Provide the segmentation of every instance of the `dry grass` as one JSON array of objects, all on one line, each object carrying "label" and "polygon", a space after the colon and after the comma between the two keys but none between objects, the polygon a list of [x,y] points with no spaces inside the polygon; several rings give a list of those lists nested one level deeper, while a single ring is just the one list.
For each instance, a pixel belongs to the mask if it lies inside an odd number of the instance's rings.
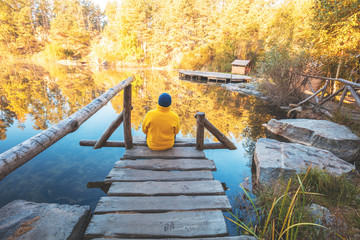
[{"label": "dry grass", "polygon": [[22,223],[19,227],[13,234],[13,235],[8,238],[7,240],[15,240],[19,238],[21,236],[32,230],[35,227],[32,224],[37,221],[40,217],[36,217],[36,218],[30,220]]}]

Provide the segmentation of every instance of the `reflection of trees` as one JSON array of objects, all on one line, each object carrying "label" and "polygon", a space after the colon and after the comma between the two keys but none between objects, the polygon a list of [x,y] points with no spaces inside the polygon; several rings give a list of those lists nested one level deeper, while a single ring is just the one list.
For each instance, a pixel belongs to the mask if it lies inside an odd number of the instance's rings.
[{"label": "reflection of trees", "polygon": [[99,95],[94,89],[94,84],[89,70],[74,68],[67,68],[56,66],[49,66],[48,70],[34,64],[19,62],[21,63],[9,63],[11,64],[2,63],[0,69],[1,122],[1,139],[6,139],[6,128],[13,124],[13,119],[16,118],[20,123],[26,120],[26,115],[30,115],[34,122],[34,128],[38,130],[47,128],[49,124],[54,124],[70,115],[87,104],[95,97]]},{"label": "reflection of trees", "polygon": [[[181,131],[184,136],[195,137],[196,131],[196,121],[193,115],[197,112],[205,112],[207,118],[224,134],[239,141],[245,138],[243,142],[250,153],[255,140],[262,136],[261,124],[274,117],[271,113],[273,110],[254,97],[248,97],[225,90],[219,86],[193,83],[178,80],[178,73],[174,71],[156,71],[148,69],[134,69],[118,71],[112,70],[92,72],[88,69],[83,67],[64,67],[53,65],[45,68],[30,64],[21,64],[6,65],[0,69],[1,97],[1,136],[4,140],[6,128],[13,124],[14,115],[22,123],[28,113],[34,120],[36,129],[46,129],[49,124],[54,124],[70,115],[87,104],[93,99],[122,80],[130,76],[134,76],[135,80],[132,85],[132,104],[134,108],[132,112],[132,125],[134,129],[139,130],[146,112],[152,109],[156,108],[158,96],[164,92],[168,92],[173,98],[172,109],[179,115],[181,123]],[[121,113],[123,106],[123,94],[119,94],[110,101],[116,113]],[[206,137],[215,140],[210,134],[206,132]]]},{"label": "reflection of trees", "polygon": [[7,102],[5,98],[6,97],[0,96],[0,140],[2,140],[6,139],[6,131],[7,127],[11,126],[14,122],[15,113],[6,108],[9,106]]},{"label": "reflection of trees", "polygon": [[[160,71],[142,70],[135,73],[136,80],[133,86],[133,94],[132,103],[134,107],[132,114],[132,125],[137,131],[140,127],[146,112],[156,107],[158,96],[163,92],[167,92],[172,96],[173,100],[172,109],[179,115],[181,123],[181,131],[184,136],[195,137],[196,131],[196,121],[194,117],[195,112],[206,112],[206,116],[222,133],[239,141],[244,138],[250,143],[262,136],[261,124],[274,117],[271,113],[273,109],[266,105],[261,101],[253,97],[247,97],[233,92],[227,91],[218,86],[212,86],[204,84],[199,84],[183,81],[179,81],[177,72],[173,71]],[[122,108],[122,94],[111,100],[114,108],[119,113]],[[135,74],[134,73],[130,72],[122,77],[124,77]],[[208,138],[214,139],[210,134],[206,134]]]},{"label": "reflection of trees", "polygon": [[[53,93],[53,89],[48,88],[45,81],[48,80],[48,75],[44,69],[38,66],[32,64],[24,63],[10,64],[2,63],[0,69],[0,80],[1,90],[0,88],[1,101],[2,121],[6,121],[9,126],[14,122],[3,120],[9,117],[13,118],[15,116],[20,123],[24,121],[27,114],[31,114],[35,120],[36,128],[42,129],[46,128],[47,123],[42,120],[44,114],[51,104],[51,96]],[[9,116],[10,113],[13,116]]]}]

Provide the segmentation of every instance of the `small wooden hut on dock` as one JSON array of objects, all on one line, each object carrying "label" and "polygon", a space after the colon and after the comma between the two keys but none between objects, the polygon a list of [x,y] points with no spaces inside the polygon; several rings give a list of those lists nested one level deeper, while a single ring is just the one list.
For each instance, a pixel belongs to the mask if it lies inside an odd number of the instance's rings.
[{"label": "small wooden hut on dock", "polygon": [[232,73],[248,75],[250,73],[251,67],[251,60],[243,60],[237,59],[232,62]]}]

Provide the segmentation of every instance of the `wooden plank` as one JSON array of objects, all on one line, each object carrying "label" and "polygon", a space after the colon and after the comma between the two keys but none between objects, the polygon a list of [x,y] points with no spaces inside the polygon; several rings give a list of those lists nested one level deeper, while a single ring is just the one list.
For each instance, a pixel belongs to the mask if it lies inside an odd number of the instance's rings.
[{"label": "wooden plank", "polygon": [[[196,141],[196,139],[194,138],[188,138],[180,137],[176,136],[175,141],[175,143],[195,143]],[[146,136],[134,136],[133,138],[134,142],[136,142],[140,144],[141,143],[147,144],[146,143]],[[205,142],[209,142],[208,138]]]},{"label": "wooden plank", "polygon": [[[241,236],[237,236],[223,237],[202,238],[185,238],[188,240],[227,240],[256,240],[256,238],[251,236],[245,235]],[[116,238],[96,238],[92,240],[145,240],[142,238],[143,239],[137,238]],[[184,240],[184,238],[166,238],[162,240]],[[155,239],[160,240],[161,239],[157,238]],[[148,237],[147,239],[149,239]],[[152,238],[154,239],[156,238]]]},{"label": "wooden plank", "polygon": [[187,181],[208,180],[213,180],[213,174],[209,171],[186,171],[178,172],[162,171],[140,170],[129,169],[113,168],[108,175],[105,180],[106,183],[113,182],[131,182],[154,181]]},{"label": "wooden plank", "polygon": [[195,148],[188,148],[174,147],[170,149],[162,151],[155,151],[148,148],[148,147],[135,146],[131,149],[127,149],[123,155],[123,159],[143,159],[164,158],[172,159],[177,158],[194,158],[198,159],[201,158],[205,158],[205,155],[203,151],[198,150]]},{"label": "wooden plank", "polygon": [[158,170],[164,171],[179,170],[183,171],[196,170],[207,170],[216,171],[216,167],[213,161],[214,160],[198,159],[174,159],[170,160],[162,159],[152,159],[148,160],[123,160],[115,162],[115,167],[120,168],[126,168],[144,170]]},{"label": "wooden plank", "polygon": [[100,214],[121,212],[123,213],[128,212],[151,213],[156,213],[174,211],[185,211],[208,210],[223,210],[221,211],[231,210],[231,206],[227,196],[225,195],[214,195],[212,196],[170,196],[126,197],[101,197],[95,209],[94,214]]},{"label": "wooden plank", "polygon": [[198,211],[196,212],[174,212],[150,214],[114,214],[94,215],[85,233],[84,238],[89,239],[101,237],[120,237],[137,238],[186,237],[212,237],[225,236],[228,234],[224,218],[221,211]]},{"label": "wooden plank", "polygon": [[213,181],[188,181],[166,182],[155,182],[151,181],[145,182],[114,182],[107,193],[108,196],[155,196],[159,195],[163,196],[184,195],[221,195],[225,194],[224,189],[219,181],[215,180]]}]

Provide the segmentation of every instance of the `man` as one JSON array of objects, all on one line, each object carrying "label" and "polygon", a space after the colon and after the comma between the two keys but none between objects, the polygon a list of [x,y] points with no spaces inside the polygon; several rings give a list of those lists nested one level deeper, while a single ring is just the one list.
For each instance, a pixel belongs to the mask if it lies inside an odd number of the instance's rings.
[{"label": "man", "polygon": [[175,139],[175,135],[179,133],[180,126],[179,119],[178,115],[170,109],[171,101],[171,96],[166,93],[162,93],[159,97],[158,101],[158,105],[156,109],[152,110],[147,113],[143,122],[142,127],[143,132],[147,135],[147,139],[146,139],[148,147],[153,150],[165,150],[173,147]]}]

